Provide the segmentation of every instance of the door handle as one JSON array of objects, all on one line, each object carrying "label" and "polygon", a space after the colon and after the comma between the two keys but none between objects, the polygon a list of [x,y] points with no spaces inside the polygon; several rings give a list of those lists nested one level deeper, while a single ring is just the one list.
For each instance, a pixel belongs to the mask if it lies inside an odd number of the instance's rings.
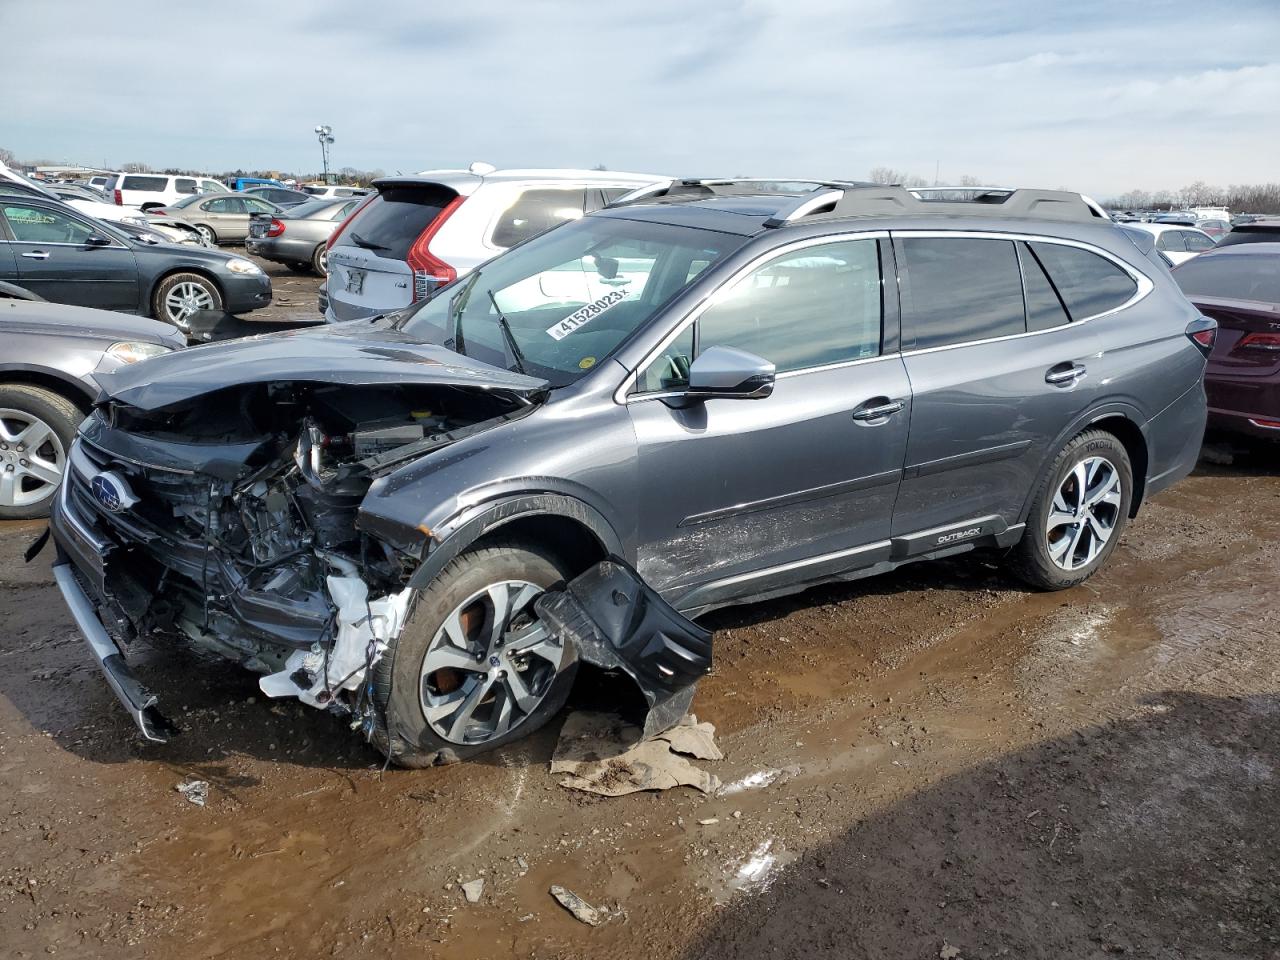
[{"label": "door handle", "polygon": [[852,419],[860,421],[868,421],[886,418],[902,410],[904,405],[901,401],[891,401],[886,398],[876,398],[868,401],[856,409],[852,415]]},{"label": "door handle", "polygon": [[45,251],[36,251],[25,252],[21,254],[21,257],[39,260],[45,260],[49,258],[50,254]]},{"label": "door handle", "polygon": [[1079,364],[1059,364],[1048,371],[1045,376],[1045,383],[1057,386],[1066,386],[1071,385],[1086,375],[1086,366]]}]

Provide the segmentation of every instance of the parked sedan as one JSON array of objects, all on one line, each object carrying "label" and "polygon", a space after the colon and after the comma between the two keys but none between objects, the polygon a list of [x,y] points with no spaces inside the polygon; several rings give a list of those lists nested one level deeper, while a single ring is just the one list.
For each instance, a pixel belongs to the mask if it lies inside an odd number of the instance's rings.
[{"label": "parked sedan", "polygon": [[264,186],[249,188],[242,192],[244,196],[251,196],[268,201],[286,209],[308,202],[314,198],[307,192],[281,187]]},{"label": "parked sedan", "polygon": [[1239,244],[1216,249],[1181,265],[1172,272],[1185,294],[1202,313],[1217,320],[1220,330],[1206,369],[1205,382],[1209,405],[1209,426],[1230,433],[1280,440],[1280,242]]},{"label": "parked sedan", "polygon": [[59,201],[35,196],[0,196],[0,279],[33,291],[48,301],[149,315],[187,331],[190,317],[196,310],[211,309],[239,313],[266,307],[271,301],[271,283],[261,269],[249,259],[199,247],[159,244],[126,234],[111,224],[85,217]]},{"label": "parked sedan", "polygon": [[327,242],[341,223],[361,201],[361,196],[345,199],[317,199],[293,208],[275,217],[259,216],[251,223],[249,236],[245,243],[247,251],[268,260],[283,263],[298,271],[311,270],[322,276],[327,275]]},{"label": "parked sedan", "polygon": [[1236,224],[1219,242],[1219,246],[1226,246],[1250,243],[1269,243],[1280,242],[1280,218],[1256,218],[1251,220]]},{"label": "parked sedan", "polygon": [[1169,222],[1161,222],[1152,223],[1134,223],[1125,226],[1146,231],[1156,238],[1156,249],[1167,256],[1173,264],[1179,264],[1215,247],[1214,239],[1195,227],[1179,221]]},{"label": "parked sedan", "polygon": [[238,194],[195,195],[168,206],[152,209],[149,214],[181,220],[194,226],[209,245],[244,242],[252,215],[261,213],[275,215],[281,214],[283,208],[262,198]]},{"label": "parked sedan", "polygon": [[0,336],[5,348],[0,354],[0,519],[29,518],[46,515],[54,492],[62,477],[76,429],[99,391],[94,374],[113,372],[122,366],[182,347],[186,339],[171,326],[146,319],[91,309],[5,298],[0,300]]}]

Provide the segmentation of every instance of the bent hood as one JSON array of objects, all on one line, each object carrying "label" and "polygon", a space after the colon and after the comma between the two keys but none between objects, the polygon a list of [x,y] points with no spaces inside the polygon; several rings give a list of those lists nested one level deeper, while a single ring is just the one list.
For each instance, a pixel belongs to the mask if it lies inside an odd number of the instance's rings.
[{"label": "bent hood", "polygon": [[280,381],[357,385],[398,384],[457,386],[505,392],[532,401],[547,391],[547,381],[494,367],[433,344],[424,343],[401,332],[360,322],[282,332],[194,347],[142,362],[96,378],[108,398],[143,410],[157,410],[232,386]]}]

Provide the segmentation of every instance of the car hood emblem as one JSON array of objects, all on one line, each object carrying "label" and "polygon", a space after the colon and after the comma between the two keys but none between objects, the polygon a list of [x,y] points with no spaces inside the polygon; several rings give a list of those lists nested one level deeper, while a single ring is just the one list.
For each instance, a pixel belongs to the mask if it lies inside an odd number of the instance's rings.
[{"label": "car hood emblem", "polygon": [[91,481],[91,490],[96,502],[109,512],[118,513],[128,509],[139,502],[125,479],[115,472],[105,471],[96,474]]}]

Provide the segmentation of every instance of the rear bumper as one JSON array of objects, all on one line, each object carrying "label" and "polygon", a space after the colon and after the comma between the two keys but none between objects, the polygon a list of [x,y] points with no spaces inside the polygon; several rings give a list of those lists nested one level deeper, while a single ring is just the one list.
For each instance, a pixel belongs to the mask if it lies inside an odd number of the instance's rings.
[{"label": "rear bumper", "polygon": [[1261,377],[1255,378],[1219,376],[1211,373],[1205,378],[1209,404],[1209,426],[1216,431],[1280,440],[1280,429],[1259,425],[1258,421],[1280,421],[1280,377]]},{"label": "rear bumper", "polygon": [[291,238],[261,238],[249,237],[245,244],[247,252],[274,262],[292,263],[296,262],[309,263],[317,245],[317,241],[302,240]]}]

